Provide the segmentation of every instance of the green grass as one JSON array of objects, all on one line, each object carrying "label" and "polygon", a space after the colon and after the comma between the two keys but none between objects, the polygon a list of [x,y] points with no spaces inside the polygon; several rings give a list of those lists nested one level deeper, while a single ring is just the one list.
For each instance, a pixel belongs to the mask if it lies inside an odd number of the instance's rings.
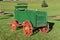
[{"label": "green grass", "polygon": [[7,2],[0,2],[0,9],[4,11],[13,12],[14,8],[14,6],[17,4],[14,2],[9,2],[11,3]]},{"label": "green grass", "polygon": [[[52,31],[50,31],[50,32],[46,34],[41,34],[43,33],[39,32],[35,34],[30,37],[26,37],[24,34],[22,29],[21,29],[14,31],[12,29],[10,25],[8,24],[13,20],[15,19],[12,17],[8,17],[8,19],[1,19],[2,17],[5,18],[8,16],[0,15],[0,40],[60,40],[60,31],[59,33],[60,27],[60,21],[56,21],[52,19],[54,18],[48,18],[48,21],[55,23],[53,27]],[[41,5],[41,1],[37,3],[33,2],[35,3],[28,3],[28,7],[29,5],[28,9],[32,10],[31,9],[33,10],[38,9],[39,11],[43,11],[43,10],[47,11],[48,16],[59,15],[60,15],[60,0],[47,0],[48,6],[48,8],[44,8],[44,9],[39,5]],[[14,10],[14,6],[18,3],[16,2],[0,2],[0,9],[4,10],[2,11],[13,12]],[[36,5],[37,5],[37,6],[36,7]]]}]

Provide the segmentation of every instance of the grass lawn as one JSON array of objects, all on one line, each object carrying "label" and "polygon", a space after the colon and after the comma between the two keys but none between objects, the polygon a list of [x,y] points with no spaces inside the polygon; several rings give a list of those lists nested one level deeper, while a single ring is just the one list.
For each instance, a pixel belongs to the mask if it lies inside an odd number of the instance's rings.
[{"label": "grass lawn", "polygon": [[[10,23],[13,19],[14,21],[14,17],[8,17],[2,14],[0,16],[0,40],[60,40],[60,31],[59,33],[60,27],[60,21],[55,21],[54,18],[49,18],[48,16],[48,21],[51,22],[55,23],[54,24],[53,28],[50,32],[46,34],[41,34],[43,33],[39,32],[35,34],[30,37],[26,37],[23,33],[23,30],[21,29],[14,31],[12,30],[10,25],[7,23]],[[36,3],[35,2],[33,3],[28,3],[28,7],[29,5],[28,9],[32,10],[30,9],[34,10],[38,9],[40,11],[46,11],[48,15],[49,16],[60,15],[60,0],[47,0],[48,6],[48,8],[42,8],[41,6],[41,2],[40,4],[41,0],[40,2]],[[15,11],[14,10],[14,6],[18,3],[16,2],[0,2],[0,9],[4,11],[11,12]],[[37,5],[37,6],[36,7],[36,5]],[[3,18],[2,19],[2,17],[3,17]],[[4,20],[4,18],[5,18],[5,19]],[[7,19],[6,20],[6,18],[7,18]]]}]

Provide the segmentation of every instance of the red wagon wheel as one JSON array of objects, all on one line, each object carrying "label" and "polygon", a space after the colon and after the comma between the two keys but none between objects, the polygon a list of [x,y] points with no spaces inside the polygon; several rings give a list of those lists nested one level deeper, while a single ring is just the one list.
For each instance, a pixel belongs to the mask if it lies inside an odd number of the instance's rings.
[{"label": "red wagon wheel", "polygon": [[31,24],[28,20],[24,22],[23,25],[23,30],[25,35],[27,36],[31,36],[32,34],[32,25]]},{"label": "red wagon wheel", "polygon": [[44,33],[48,33],[49,31],[49,25],[48,27],[44,26],[45,27],[39,28],[40,32]]},{"label": "red wagon wheel", "polygon": [[14,21],[12,21],[12,29],[15,30],[16,30],[17,23],[14,19]]}]

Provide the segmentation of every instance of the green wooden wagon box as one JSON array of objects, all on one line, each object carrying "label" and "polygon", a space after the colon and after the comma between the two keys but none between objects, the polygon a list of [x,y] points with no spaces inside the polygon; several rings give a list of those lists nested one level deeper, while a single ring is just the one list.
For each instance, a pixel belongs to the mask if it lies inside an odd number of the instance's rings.
[{"label": "green wooden wagon box", "polygon": [[45,33],[46,33],[50,30],[49,29],[47,22],[47,13],[43,11],[40,11],[28,10],[27,9],[28,6],[25,4],[20,4],[16,6],[14,12],[14,19],[16,20],[12,21],[12,29],[15,30],[16,30],[16,29],[18,26],[23,27],[24,34],[27,36],[28,36],[32,35],[34,28],[39,28],[39,31]]}]

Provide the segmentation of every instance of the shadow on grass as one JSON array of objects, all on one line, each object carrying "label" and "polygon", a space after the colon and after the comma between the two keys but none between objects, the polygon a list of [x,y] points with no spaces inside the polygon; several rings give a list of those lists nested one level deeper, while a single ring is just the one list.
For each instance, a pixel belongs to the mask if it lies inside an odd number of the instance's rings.
[{"label": "shadow on grass", "polygon": [[49,26],[49,30],[50,28],[49,32],[52,30],[55,23],[51,22],[48,22]]},{"label": "shadow on grass", "polygon": [[19,30],[23,27],[18,26],[17,29],[18,30]]},{"label": "shadow on grass", "polygon": [[53,19],[56,21],[60,21],[60,19]]},{"label": "shadow on grass", "polygon": [[31,35],[34,35],[38,33],[39,31],[39,27],[37,28],[38,27],[34,27],[33,34]]}]

